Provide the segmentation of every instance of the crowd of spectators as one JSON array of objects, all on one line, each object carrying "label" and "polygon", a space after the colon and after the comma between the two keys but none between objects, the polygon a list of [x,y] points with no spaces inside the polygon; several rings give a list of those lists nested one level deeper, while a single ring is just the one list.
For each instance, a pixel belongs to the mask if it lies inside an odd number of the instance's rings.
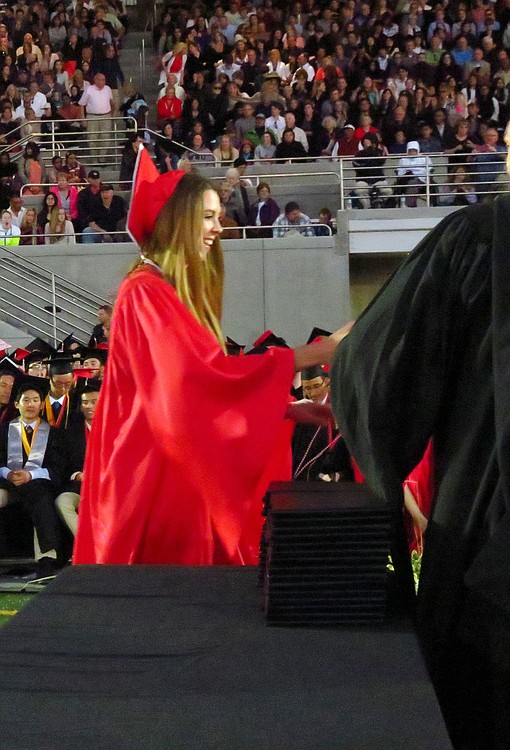
[{"label": "crowd of spectators", "polygon": [[[72,149],[85,144],[88,132],[98,127],[95,121],[104,115],[95,114],[90,92],[107,99],[108,112],[103,116],[126,115],[136,90],[122,92],[124,77],[118,57],[127,30],[127,16],[122,0],[78,1],[56,0],[41,2],[34,0],[9,1],[3,5],[0,14],[0,160],[0,184],[1,236],[4,244],[75,243],[75,234],[90,226],[83,211],[78,211],[78,190],[87,185],[87,172]],[[41,148],[49,147],[50,136],[70,149],[65,156],[55,155],[49,168],[42,159]],[[43,210],[23,204],[21,213],[12,214],[12,206],[20,201],[20,195],[40,196],[44,201]],[[92,231],[95,242],[100,234]]]},{"label": "crowd of spectators", "polygon": [[173,168],[179,159],[233,165],[324,157],[356,159],[358,189],[353,194],[362,206],[388,197],[387,182],[370,173],[377,157],[379,169],[391,155],[421,160],[421,170],[402,173],[403,165],[391,160],[397,188],[391,191],[405,205],[412,205],[428,171],[428,154],[447,154],[447,182],[434,191],[437,203],[465,204],[493,191],[499,174],[504,172],[501,135],[508,119],[510,83],[510,4],[509,0],[429,3],[425,0],[345,0],[280,2],[276,0],[228,0],[211,3],[167,4],[153,34],[159,58],[161,88],[156,117],[162,134],[183,145],[158,145],[158,159],[161,170]]}]

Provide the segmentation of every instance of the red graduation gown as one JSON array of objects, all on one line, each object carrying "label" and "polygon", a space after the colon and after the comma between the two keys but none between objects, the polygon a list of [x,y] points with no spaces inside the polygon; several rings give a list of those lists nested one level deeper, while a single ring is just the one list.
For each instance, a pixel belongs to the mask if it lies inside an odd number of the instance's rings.
[{"label": "red graduation gown", "polygon": [[284,418],[294,371],[293,351],[273,348],[267,354],[238,357],[225,355],[213,336],[196,320],[179,299],[174,289],[152,268],[145,267],[133,273],[120,287],[112,324],[108,366],[87,449],[74,558],[74,563],[221,564],[254,563],[257,555],[261,501],[269,478],[268,468],[285,428]]}]

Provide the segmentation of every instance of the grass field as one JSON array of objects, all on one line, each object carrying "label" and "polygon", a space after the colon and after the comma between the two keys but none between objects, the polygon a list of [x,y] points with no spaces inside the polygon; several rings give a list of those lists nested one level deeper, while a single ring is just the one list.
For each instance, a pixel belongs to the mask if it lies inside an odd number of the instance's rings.
[{"label": "grass field", "polygon": [[16,613],[20,610],[33,598],[34,594],[23,594],[13,593],[15,594],[6,593],[4,594],[0,594],[0,627],[10,621]]}]

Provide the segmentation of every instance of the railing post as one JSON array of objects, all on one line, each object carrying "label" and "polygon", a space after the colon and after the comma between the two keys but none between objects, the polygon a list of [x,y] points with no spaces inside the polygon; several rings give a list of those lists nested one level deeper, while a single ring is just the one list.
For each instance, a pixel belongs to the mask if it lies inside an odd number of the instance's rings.
[{"label": "railing post", "polygon": [[51,137],[52,149],[52,153],[55,153],[55,121],[51,119]]},{"label": "railing post", "polygon": [[345,208],[344,203],[345,194],[344,191],[344,180],[343,159],[339,156],[339,163],[340,167],[339,171],[340,183],[340,203],[342,211]]},{"label": "railing post", "polygon": [[55,276],[52,272],[51,277],[52,299],[52,323],[53,331],[54,347],[57,348],[57,325],[56,316],[57,312],[56,303],[56,287]]},{"label": "railing post", "polygon": [[430,172],[428,167],[426,164],[426,203],[427,207],[430,207]]}]

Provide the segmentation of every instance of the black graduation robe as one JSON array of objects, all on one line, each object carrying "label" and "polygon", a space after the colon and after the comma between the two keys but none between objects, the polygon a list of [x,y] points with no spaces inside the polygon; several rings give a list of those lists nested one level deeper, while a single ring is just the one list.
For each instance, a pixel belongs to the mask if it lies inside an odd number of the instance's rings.
[{"label": "black graduation robe", "polygon": [[337,430],[330,436],[328,429],[311,424],[297,423],[294,429],[292,440],[292,474],[294,479],[298,481],[307,481],[319,479],[319,474],[328,474],[339,473],[341,481],[353,481],[353,472],[350,462],[350,457],[342,437],[328,450],[330,438],[338,435]]},{"label": "black graduation robe", "polygon": [[71,491],[80,494],[81,490],[81,481],[71,479],[72,475],[77,472],[83,472],[87,442],[84,419],[80,415],[81,419],[77,417],[75,423],[70,426],[63,434],[64,461],[65,465],[64,486],[63,491]]},{"label": "black graduation robe", "polygon": [[[402,482],[421,458],[432,435],[435,449],[435,495],[428,525],[418,598],[417,621],[428,663],[456,748],[508,747],[498,743],[496,725],[510,721],[510,511],[510,197],[502,196],[494,203],[467,207],[446,217],[402,263],[339,346],[331,371],[332,409],[349,448],[370,486],[397,506],[402,506]],[[505,711],[491,714],[501,697],[508,701]]]}]

